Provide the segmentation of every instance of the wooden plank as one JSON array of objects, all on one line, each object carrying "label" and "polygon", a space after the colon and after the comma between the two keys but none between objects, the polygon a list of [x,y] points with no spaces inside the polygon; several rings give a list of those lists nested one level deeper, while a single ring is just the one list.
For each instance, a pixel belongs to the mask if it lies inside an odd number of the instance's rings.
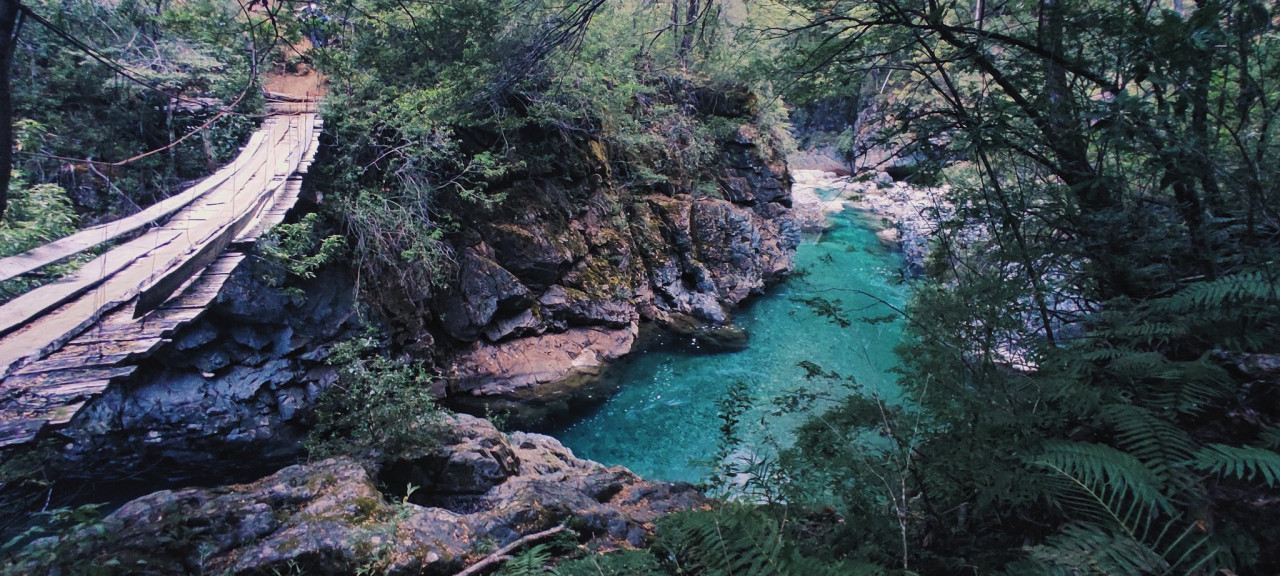
[{"label": "wooden plank", "polygon": [[[9,333],[29,322],[33,319],[67,303],[101,284],[114,274],[143,258],[158,247],[166,245],[180,238],[181,232],[174,230],[162,230],[158,229],[113,250],[84,265],[80,270],[66,278],[21,295],[0,307],[0,336]],[[4,359],[0,353],[0,363]]]},{"label": "wooden plank", "polygon": [[[197,244],[186,261],[149,280],[140,293],[134,312],[134,317],[139,317],[156,308],[174,293],[178,285],[209,264],[254,220],[276,190],[286,182],[288,176],[295,168],[302,155],[294,146],[290,145],[283,157],[272,163],[269,183],[255,194],[244,208],[235,211],[235,217],[205,240]],[[290,134],[301,125],[295,120],[291,120],[284,131],[274,135],[277,143],[288,143]],[[258,177],[261,173],[255,172],[254,177]]]},{"label": "wooden plank", "polygon": [[[282,221],[297,200],[298,180],[295,176],[304,159],[314,158],[316,120],[312,114],[265,123],[257,152],[240,164],[231,177],[169,219],[158,236],[150,232],[136,240],[150,239],[153,244],[145,249],[131,242],[114,251],[90,286],[78,288],[78,294],[66,286],[27,302],[52,302],[41,313],[32,315],[0,307],[0,321],[15,322],[8,335],[0,338],[0,374],[13,373],[0,387],[7,399],[0,399],[0,447],[28,442],[48,426],[61,426],[70,421],[86,402],[106,388],[114,378],[133,374],[137,367],[118,365],[157,349],[180,326],[200,316],[246,256],[238,253],[222,254],[221,244],[250,230],[261,231]],[[134,321],[135,306],[121,306],[134,303],[150,289],[169,293],[140,321]],[[91,331],[84,330],[96,322],[98,327]]]},{"label": "wooden plank", "polygon": [[5,387],[13,390],[27,388],[34,388],[46,386],[59,386],[79,381],[100,380],[110,380],[130,376],[137,370],[138,366],[114,366],[107,368],[96,368],[78,369],[13,376],[4,381]]},{"label": "wooden plank", "polygon": [[150,347],[163,342],[163,338],[153,336],[139,339],[113,342],[100,342],[80,343],[76,341],[69,343],[57,352],[49,356],[46,360],[55,360],[65,358],[75,358],[92,359],[104,357],[113,357],[123,354],[127,355],[146,351]]},{"label": "wooden plank", "polygon": [[157,308],[174,293],[197,272],[212,264],[230,244],[234,238],[252,222],[258,208],[265,204],[269,198],[269,194],[263,194],[258,197],[258,202],[242,212],[239,217],[224,226],[217,234],[198,245],[182,263],[160,275],[149,280],[139,293],[134,310],[134,317],[137,318]]},{"label": "wooden plank", "polygon": [[[137,213],[117,220],[89,228],[21,254],[0,259],[0,282],[27,273],[137,230],[179,210],[210,191],[230,178],[239,167],[238,159],[183,192],[156,203]],[[256,154],[265,140],[256,132],[242,150],[240,157]]]},{"label": "wooden plank", "polygon": [[[93,297],[80,299],[53,312],[48,305],[41,305],[41,313],[32,313],[29,306],[9,308],[18,301],[11,302],[0,310],[15,310],[8,322],[10,330],[23,323],[25,338],[4,338],[0,343],[0,375],[7,373],[17,364],[51,352],[94,322],[107,310],[117,307],[145,290],[152,289],[151,301],[158,299],[154,294],[162,291],[166,297],[200,269],[200,265],[183,265],[192,258],[192,252],[201,257],[200,250],[227,228],[227,221],[236,222],[268,192],[263,185],[274,179],[278,170],[291,170],[291,166],[281,163],[279,149],[288,145],[289,125],[283,122],[277,122],[267,128],[266,142],[270,144],[243,165],[252,172],[248,178],[231,178],[235,186],[220,186],[217,193],[201,200],[197,207],[217,202],[227,204],[236,209],[225,212],[223,219],[199,223],[181,222],[163,227],[164,233],[174,236],[141,257],[131,253],[130,263],[104,279],[81,277],[78,286],[92,280],[96,290]],[[41,302],[51,297],[41,288],[23,297]],[[87,287],[77,290],[63,289],[55,301],[64,302],[70,298],[69,292],[83,292]],[[149,233],[136,241],[145,241],[153,235]],[[0,323],[0,334],[5,330]],[[154,289],[163,282],[159,291]]]},{"label": "wooden plank", "polygon": [[36,436],[45,425],[47,421],[43,419],[34,419],[23,417],[18,417],[13,420],[0,422],[0,448],[6,448],[12,446],[26,443]]},{"label": "wooden plank", "polygon": [[96,395],[105,390],[110,383],[110,380],[88,380],[51,387],[39,390],[34,396],[44,402],[43,407],[48,407],[59,403],[64,404],[83,400],[90,396]]},{"label": "wooden plank", "polygon": [[78,356],[59,358],[58,359],[48,358],[19,368],[14,374],[19,375],[34,374],[44,372],[50,372],[75,368],[103,368],[110,367],[130,357],[132,353],[121,353],[111,356],[82,357]]}]

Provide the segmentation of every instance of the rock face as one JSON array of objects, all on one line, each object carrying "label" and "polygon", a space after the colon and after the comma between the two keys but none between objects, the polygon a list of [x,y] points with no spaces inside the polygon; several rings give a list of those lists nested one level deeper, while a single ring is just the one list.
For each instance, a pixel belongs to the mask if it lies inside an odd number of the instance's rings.
[{"label": "rock face", "polygon": [[336,379],[336,372],[324,363],[328,343],[356,332],[351,280],[339,271],[327,270],[306,286],[306,298],[298,301],[263,281],[264,269],[244,265],[237,270],[211,308],[196,322],[182,330],[155,357],[144,360],[135,376],[108,389],[59,432],[69,441],[59,453],[70,477],[107,479],[131,476],[164,483],[253,474],[299,454],[298,438],[307,431],[310,409],[320,392]]},{"label": "rock face", "polygon": [[242,266],[206,315],[174,336],[173,342],[84,408],[60,434],[57,458],[72,479],[100,480],[144,476],[148,482],[180,483],[207,478],[250,477],[299,455],[298,438],[310,427],[311,407],[337,375],[325,362],[332,343],[360,334],[365,321],[387,334],[397,354],[427,363],[442,376],[433,389],[452,407],[477,413],[492,409],[517,409],[512,422],[525,427],[570,411],[600,392],[588,386],[614,360],[633,350],[641,323],[662,325],[707,345],[729,349],[744,347],[748,336],[729,322],[733,307],[789,273],[801,233],[793,218],[786,161],[757,135],[745,116],[755,97],[738,90],[717,100],[709,90],[695,90],[696,109],[742,126],[706,148],[716,153],[699,174],[639,184],[614,176],[604,143],[587,138],[567,144],[555,161],[532,168],[493,191],[507,198],[490,211],[468,205],[454,210],[459,229],[448,238],[455,266],[447,286],[412,289],[391,284],[366,303],[370,309],[357,320],[352,275],[332,269],[299,286],[306,296],[299,301],[262,279],[271,273],[260,264]]},{"label": "rock face", "polygon": [[[67,535],[38,540],[25,553],[69,566],[114,565],[126,574],[131,567],[145,568],[150,573],[224,573],[241,575],[283,573],[346,574],[360,570],[381,574],[450,574],[483,555],[481,544],[499,547],[525,535],[566,524],[583,539],[640,545],[658,515],[705,505],[705,499],[689,485],[645,482],[625,469],[577,459],[554,439],[536,434],[502,434],[486,421],[461,415],[454,421],[450,441],[443,447],[372,470],[351,459],[335,459],[289,467],[253,483],[219,488],[156,492],[125,504],[98,524]],[[402,495],[406,483],[419,487],[407,499]],[[396,495],[383,494],[380,485],[401,491]],[[49,571],[57,566],[31,565],[32,570]]]},{"label": "rock face", "polygon": [[[453,249],[460,255],[457,280],[430,305],[448,338],[460,344],[448,360],[447,390],[452,406],[470,410],[527,408],[514,414],[520,424],[535,424],[543,416],[568,410],[580,388],[612,360],[631,351],[639,321],[650,321],[693,337],[730,323],[732,308],[790,273],[801,230],[791,215],[790,183],[783,159],[761,142],[749,124],[720,143],[720,156],[709,179],[715,182],[714,194],[704,187],[695,192],[671,183],[637,188],[613,181],[605,162],[595,166],[579,181],[555,192],[527,181],[512,184],[501,212],[464,233]],[[708,106],[708,110],[737,111],[749,101],[739,98]],[[735,335],[729,342],[745,342]]]}]

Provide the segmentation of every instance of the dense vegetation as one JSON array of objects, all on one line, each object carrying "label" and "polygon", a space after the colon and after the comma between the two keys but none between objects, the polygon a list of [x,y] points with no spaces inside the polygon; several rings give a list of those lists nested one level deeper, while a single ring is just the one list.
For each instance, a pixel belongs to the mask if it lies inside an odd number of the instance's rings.
[{"label": "dense vegetation", "polygon": [[[1278,314],[1275,174],[1277,101],[1274,2],[1139,3],[1109,2],[954,3],[879,1],[829,5],[803,33],[811,58],[830,63],[816,73],[862,75],[886,88],[874,105],[896,121],[877,135],[904,145],[922,171],[940,169],[953,208],[935,239],[929,278],[916,286],[901,378],[912,399],[908,406],[886,407],[860,397],[810,427],[790,466],[803,486],[832,485],[831,497],[863,515],[887,508],[891,516],[848,541],[850,550],[869,536],[882,560],[929,572],[1003,569],[1028,574],[1081,568],[1092,573],[1209,573],[1221,566],[1267,574],[1277,570],[1274,491],[1280,481],[1273,376],[1246,369],[1251,354],[1275,352]],[[849,452],[857,430],[879,430],[891,440],[887,449]]]},{"label": "dense vegetation", "polygon": [[[738,127],[694,122],[681,95],[706,87],[755,93],[753,116],[784,147],[789,137],[779,93],[852,160],[892,153],[922,180],[949,184],[927,274],[915,283],[900,377],[908,397],[899,405],[860,395],[805,425],[795,447],[752,479],[752,503],[667,519],[651,551],[593,557],[569,547],[532,550],[506,568],[509,574],[557,563],[557,573],[1028,574],[1264,574],[1280,572],[1280,434],[1275,351],[1280,344],[1278,136],[1280,113],[1280,2],[1257,0],[986,0],[592,1],[588,0],[404,2],[346,0],[324,7],[332,20],[306,29],[319,42],[308,58],[332,77],[325,112],[333,145],[322,173],[332,188],[325,227],[344,232],[363,278],[420,297],[449,274],[450,254],[441,240],[465,221],[502,208],[513,182],[562,170],[565,150],[596,158],[629,184],[699,192],[711,156],[705,143]],[[220,4],[188,2],[152,13],[123,1],[110,11],[91,3],[63,11],[64,25],[135,60],[141,45],[175,63],[167,96],[116,80],[41,36],[23,36],[14,71],[37,79],[15,95],[29,119],[19,149],[117,160],[165,142],[205,116],[167,117],[177,95],[199,93],[234,100],[249,61],[209,24],[231,16]],[[189,142],[125,177],[63,169],[50,158],[23,159],[24,182],[77,186],[88,177],[130,190],[136,181],[171,186],[231,150],[236,116],[201,149]],[[354,363],[348,384],[357,391],[378,381],[417,382],[410,369],[367,358]],[[334,407],[325,433],[369,442],[359,420]],[[40,227],[63,231],[71,217],[61,201],[33,200],[51,207]],[[14,195],[13,219],[30,212],[23,203],[58,190],[38,186]],[[808,377],[836,385],[848,379],[809,365]]]},{"label": "dense vegetation", "polygon": [[[10,72],[14,143],[13,178],[9,182],[0,230],[0,255],[18,254],[97,221],[125,215],[171,194],[230,159],[255,121],[253,115],[261,106],[255,60],[274,54],[265,49],[260,56],[242,50],[241,44],[254,42],[236,17],[240,9],[227,3],[206,1],[148,4],[127,1],[109,5],[85,0],[69,2],[28,2],[25,7],[44,21],[24,15],[15,40]],[[43,271],[36,277],[21,278],[0,285],[0,297],[6,298],[76,265],[79,259]],[[263,46],[273,30],[259,21]]]},{"label": "dense vegetation", "polygon": [[[810,424],[774,474],[759,478],[764,495],[795,505],[834,506],[840,524],[795,532],[797,546],[810,546],[832,562],[858,562],[929,573],[1086,571],[1096,573],[1211,573],[1222,567],[1245,573],[1276,570],[1275,493],[1280,477],[1273,375],[1248,368],[1278,344],[1276,130],[1280,93],[1276,86],[1275,23],[1280,7],[1256,1],[1152,2],[937,2],[929,0],[797,1],[771,5],[719,2],[593,3],[421,6],[361,4],[342,45],[326,52],[338,83],[331,104],[344,111],[336,132],[345,152],[336,180],[350,182],[342,206],[365,261],[387,265],[425,288],[447,258],[434,240],[447,232],[455,197],[482,211],[505,200],[485,192],[528,171],[527,161],[554,161],[513,152],[536,130],[604,141],[615,164],[639,181],[692,166],[682,187],[697,190],[698,140],[716,127],[687,126],[679,111],[648,105],[660,83],[747,84],[767,98],[771,79],[788,79],[791,102],[812,119],[848,110],[837,144],[847,154],[891,151],[920,178],[951,185],[928,273],[916,286],[901,377],[910,399],[899,406],[860,396]],[[844,379],[811,366],[811,379]]]}]

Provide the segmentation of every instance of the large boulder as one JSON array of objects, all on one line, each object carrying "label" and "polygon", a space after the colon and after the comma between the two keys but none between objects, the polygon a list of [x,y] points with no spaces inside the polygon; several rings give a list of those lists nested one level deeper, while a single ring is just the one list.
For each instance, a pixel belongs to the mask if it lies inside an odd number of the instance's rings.
[{"label": "large boulder", "polygon": [[[527,535],[565,524],[581,539],[616,545],[640,545],[653,528],[653,520],[662,514],[706,505],[707,500],[690,485],[647,482],[621,467],[609,467],[576,458],[554,438],[533,434],[503,435],[487,421],[463,415],[453,419],[443,447],[388,464],[383,471],[343,457],[290,467],[249,484],[155,492],[127,503],[98,523],[64,535],[37,540],[18,555],[18,567],[34,574],[97,564],[150,573],[209,573],[247,575],[282,573],[333,574],[450,574],[487,553],[487,546],[501,546]],[[406,484],[419,487],[406,496]],[[384,493],[379,486],[388,486],[395,492]]]},{"label": "large boulder", "polygon": [[597,326],[576,328],[535,338],[523,338],[495,344],[480,342],[455,357],[447,378],[447,389],[453,405],[476,412],[502,411],[510,414],[520,426],[538,426],[548,419],[567,414],[581,399],[592,396],[592,386],[609,363],[630,352],[636,340],[638,326],[632,324],[618,329]]}]

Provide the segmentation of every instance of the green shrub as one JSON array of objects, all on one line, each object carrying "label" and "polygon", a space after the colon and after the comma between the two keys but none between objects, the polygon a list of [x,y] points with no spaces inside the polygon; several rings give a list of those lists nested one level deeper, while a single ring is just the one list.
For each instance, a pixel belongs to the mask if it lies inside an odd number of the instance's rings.
[{"label": "green shrub", "polygon": [[412,449],[430,448],[436,445],[443,428],[443,413],[437,407],[428,387],[430,376],[421,365],[392,360],[379,354],[372,338],[362,337],[336,345],[328,362],[338,367],[339,379],[320,396],[315,413],[316,423],[304,444],[313,457],[325,457],[342,454],[393,456]]}]

